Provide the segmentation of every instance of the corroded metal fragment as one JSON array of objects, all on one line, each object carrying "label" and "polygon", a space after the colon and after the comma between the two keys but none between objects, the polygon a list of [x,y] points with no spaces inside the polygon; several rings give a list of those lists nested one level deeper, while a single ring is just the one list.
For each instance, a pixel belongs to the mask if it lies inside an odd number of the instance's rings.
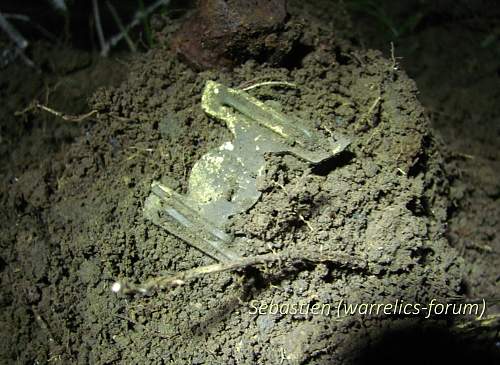
[{"label": "corroded metal fragment", "polygon": [[232,239],[224,231],[224,226],[231,216],[248,210],[257,202],[261,195],[256,186],[256,179],[263,171],[265,164],[264,153],[290,153],[315,165],[343,151],[350,144],[348,139],[340,137],[335,140],[326,137],[313,128],[308,122],[286,115],[242,90],[231,89],[213,81],[207,81],[202,98],[202,108],[210,116],[224,122],[234,135],[234,139],[225,143],[201,157],[194,165],[189,177],[187,195],[181,195],[156,182],[152,185],[152,193],[145,203],[145,215],[155,223],[214,258],[223,261],[235,259],[238,255],[227,248]]}]

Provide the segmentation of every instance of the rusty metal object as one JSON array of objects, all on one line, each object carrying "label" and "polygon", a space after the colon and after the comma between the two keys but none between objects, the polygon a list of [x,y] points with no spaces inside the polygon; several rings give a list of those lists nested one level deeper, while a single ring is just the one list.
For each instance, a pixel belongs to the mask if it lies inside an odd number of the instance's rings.
[{"label": "rusty metal object", "polygon": [[196,68],[201,69],[224,67],[231,67],[250,59],[275,63],[279,62],[285,55],[289,53],[294,43],[298,38],[300,33],[297,28],[287,24],[286,0],[200,0],[196,11],[173,37],[171,46],[183,59]]}]

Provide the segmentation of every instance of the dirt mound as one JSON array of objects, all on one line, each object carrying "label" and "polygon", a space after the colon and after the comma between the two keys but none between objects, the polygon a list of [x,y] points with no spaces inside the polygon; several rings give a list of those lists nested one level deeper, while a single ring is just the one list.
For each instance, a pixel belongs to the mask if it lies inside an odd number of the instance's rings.
[{"label": "dirt mound", "polygon": [[[302,41],[308,51],[299,62],[282,69],[248,62],[230,72],[193,72],[166,49],[156,49],[129,64],[129,79],[119,87],[102,89],[91,98],[90,107],[99,111],[95,122],[66,150],[60,160],[46,160],[36,169],[28,171],[2,191],[2,250],[2,316],[2,360],[41,361],[55,359],[85,363],[224,363],[228,364],[357,362],[377,345],[374,339],[386,331],[429,320],[417,315],[409,318],[398,312],[368,316],[360,314],[335,316],[335,308],[343,304],[376,304],[445,302],[462,294],[463,262],[445,238],[447,210],[452,200],[442,158],[417,97],[415,84],[391,61],[375,51],[360,51],[337,37],[329,26],[306,28]],[[140,281],[159,274],[170,273],[212,263],[210,259],[146,220],[141,210],[154,179],[183,192],[191,166],[201,155],[232,137],[225,127],[204,114],[199,103],[206,80],[214,80],[232,87],[259,81],[288,81],[298,88],[258,87],[250,93],[291,115],[313,121],[319,130],[341,132],[352,140],[349,151],[316,167],[291,156],[269,156],[259,187],[263,197],[250,211],[234,217],[228,228],[238,237],[233,248],[245,256],[292,251],[342,253],[367,263],[364,268],[298,262],[288,265],[277,262],[241,275],[226,273],[204,277],[172,290],[144,297],[116,297],[109,287],[117,277]],[[291,312],[298,305],[309,308],[331,304],[331,313],[315,314],[311,310]],[[288,309],[288,313],[271,313],[271,304]]]}]

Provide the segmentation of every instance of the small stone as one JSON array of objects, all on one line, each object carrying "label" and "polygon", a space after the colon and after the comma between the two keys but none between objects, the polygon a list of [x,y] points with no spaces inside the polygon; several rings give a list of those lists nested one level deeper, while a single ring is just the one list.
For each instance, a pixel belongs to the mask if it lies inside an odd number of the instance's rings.
[{"label": "small stone", "polygon": [[201,0],[197,10],[174,35],[170,46],[187,62],[196,69],[225,68],[231,67],[251,59],[269,62],[278,62],[292,50],[292,46],[298,39],[300,35],[299,26],[289,25],[285,23],[287,17],[286,0],[259,0],[250,2],[246,0]]}]

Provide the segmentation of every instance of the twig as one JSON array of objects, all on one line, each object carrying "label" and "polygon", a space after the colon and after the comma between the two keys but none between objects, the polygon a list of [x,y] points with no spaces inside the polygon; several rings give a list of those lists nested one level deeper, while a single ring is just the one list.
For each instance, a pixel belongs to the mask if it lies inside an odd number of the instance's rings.
[{"label": "twig", "polygon": [[306,220],[302,214],[298,213],[298,216],[301,221],[306,224],[306,225],[311,232],[314,232],[315,231],[313,227],[310,222]]},{"label": "twig", "polygon": [[122,21],[118,13],[113,5],[108,1],[106,1],[106,4],[110,12],[118,26],[122,34],[124,34],[125,39],[131,51],[135,53],[137,49],[134,43],[130,37],[127,30],[124,26]]},{"label": "twig", "polygon": [[7,35],[13,42],[16,48],[18,54],[28,66],[32,67],[37,69],[34,63],[25,55],[24,50],[28,47],[29,43],[16,29],[6,18],[0,11],[0,27]]},{"label": "twig", "polygon": [[3,16],[7,19],[22,20],[20,21],[30,22],[30,18],[28,16],[21,14],[16,14],[8,13],[10,14],[4,13]]},{"label": "twig", "polygon": [[100,14],[98,5],[97,0],[92,0],[93,9],[96,29],[100,46],[101,46],[101,54],[105,54],[109,51],[108,46],[105,41],[102,27],[100,18]]},{"label": "twig", "polygon": [[85,114],[81,115],[74,115],[64,114],[60,112],[41,104],[37,103],[36,106],[37,107],[54,115],[61,118],[66,121],[75,122],[80,122],[96,114],[98,110],[93,110]]},{"label": "twig", "polygon": [[392,63],[391,67],[393,71],[398,70],[397,63],[395,55],[395,47],[393,42],[390,42],[391,48],[391,57]]},{"label": "twig", "polygon": [[66,121],[73,122],[80,122],[98,113],[98,110],[93,110],[85,114],[79,115],[75,115],[65,114],[61,112],[55,110],[38,102],[35,102],[23,110],[19,111],[14,114],[15,116],[19,116],[24,114],[35,108],[43,110],[49,113],[61,118]]},{"label": "twig", "polygon": [[370,107],[366,114],[367,114],[367,116],[371,115],[380,101],[381,99],[381,98],[379,95],[374,101]]},{"label": "twig", "polygon": [[347,57],[353,59],[358,62],[359,65],[364,67],[365,65],[361,58],[360,57],[357,53],[357,52],[352,51],[354,52],[348,53],[341,53],[342,55]]},{"label": "twig", "polygon": [[3,16],[7,19],[11,19],[20,21],[25,22],[37,29],[41,33],[46,37],[51,40],[51,41],[56,42],[58,41],[56,37],[50,32],[39,24],[32,21],[29,16],[28,16],[21,14],[14,14],[10,13],[8,14],[4,13]]},{"label": "twig", "polygon": [[378,96],[374,101],[369,108],[363,115],[361,118],[361,122],[363,123],[368,122],[370,118],[373,118],[375,109],[376,109],[379,104],[381,100],[381,96]]},{"label": "twig", "polygon": [[262,82],[258,83],[242,88],[243,89],[241,90],[248,91],[255,88],[265,86],[286,86],[292,88],[297,88],[299,87],[295,84],[290,82],[280,81],[265,81],[267,82]]},{"label": "twig", "polygon": [[356,269],[361,270],[366,269],[366,263],[362,260],[341,253],[327,254],[320,252],[289,252],[280,254],[268,254],[237,259],[232,261],[205,266],[188,270],[172,275],[154,277],[141,284],[135,284],[124,281],[117,281],[112,285],[111,290],[116,293],[132,294],[136,293],[141,294],[147,294],[156,289],[160,289],[179,286],[184,284],[189,280],[202,276],[227,271],[233,271],[252,266],[261,265],[278,261],[282,263],[285,262],[292,263],[297,261],[302,262],[311,262],[315,263],[328,262],[352,269]]},{"label": "twig", "polygon": [[15,28],[4,16],[0,11],[0,26],[14,43],[18,49],[22,50],[26,49],[29,43],[28,42]]},{"label": "twig", "polygon": [[146,17],[159,7],[163,5],[168,5],[171,0],[158,0],[148,7],[143,10],[145,11],[137,11],[134,15],[133,20],[119,33],[110,38],[105,44],[105,45],[102,49],[101,55],[105,57],[108,55],[110,49],[115,46],[118,42],[128,34],[128,31],[140,23],[143,18]]}]

